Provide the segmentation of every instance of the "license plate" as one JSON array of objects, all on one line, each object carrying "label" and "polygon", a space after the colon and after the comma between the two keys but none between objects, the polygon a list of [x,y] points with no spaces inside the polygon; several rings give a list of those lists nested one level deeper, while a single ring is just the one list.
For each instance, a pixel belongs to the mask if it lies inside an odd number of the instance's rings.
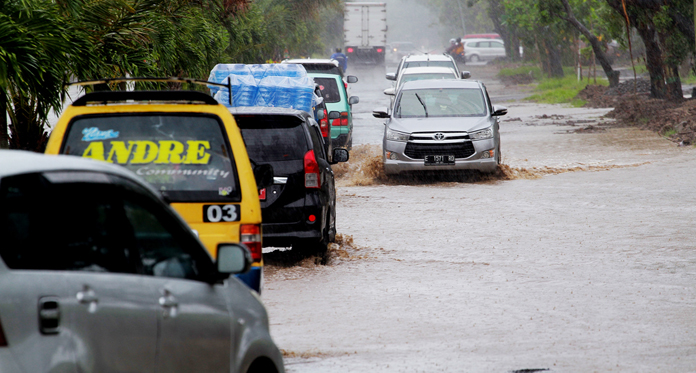
[{"label": "license plate", "polygon": [[424,161],[426,166],[435,165],[454,165],[455,163],[455,156],[453,155],[426,155]]}]

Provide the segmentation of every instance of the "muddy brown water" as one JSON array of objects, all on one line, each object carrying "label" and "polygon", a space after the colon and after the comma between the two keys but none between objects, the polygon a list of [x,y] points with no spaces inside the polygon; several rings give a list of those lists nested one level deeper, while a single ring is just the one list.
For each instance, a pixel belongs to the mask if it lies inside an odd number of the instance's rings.
[{"label": "muddy brown water", "polygon": [[[263,299],[270,316],[272,337],[284,352],[287,372],[423,372],[440,371],[504,372],[546,368],[561,372],[696,371],[696,245],[693,238],[696,225],[696,148],[677,146],[651,132],[613,126],[603,116],[608,109],[589,109],[506,101],[510,113],[501,123],[504,171],[519,174],[490,181],[455,180],[385,181],[379,170],[381,123],[363,121],[355,125],[365,140],[351,152],[351,161],[337,169],[337,228],[342,239],[323,266],[310,256],[288,264],[272,262],[283,254],[269,253]],[[381,104],[379,92],[362,92],[359,85],[352,88],[366,105]],[[574,131],[591,125],[606,131]],[[492,92],[498,83],[486,82]]]}]

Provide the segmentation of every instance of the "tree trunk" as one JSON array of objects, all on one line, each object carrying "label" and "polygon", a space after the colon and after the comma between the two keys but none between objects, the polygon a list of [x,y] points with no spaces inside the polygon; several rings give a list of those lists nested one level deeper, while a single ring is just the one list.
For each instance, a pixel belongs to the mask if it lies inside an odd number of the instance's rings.
[{"label": "tree trunk", "polygon": [[666,98],[666,90],[662,52],[656,38],[656,32],[652,25],[644,24],[635,24],[636,28],[644,43],[646,50],[646,64],[650,77],[651,88],[650,91],[650,97],[655,98],[662,99]]},{"label": "tree trunk", "polygon": [[561,61],[561,55],[560,50],[548,29],[542,27],[542,36],[541,40],[542,44],[542,58],[546,61],[541,65],[549,78],[562,78],[564,74]]},{"label": "tree trunk", "polygon": [[520,61],[519,48],[519,41],[515,32],[506,25],[503,22],[500,16],[504,13],[504,6],[500,0],[491,0],[489,3],[488,15],[492,22],[495,30],[502,38],[505,46],[506,54],[507,58],[513,61]]},{"label": "tree trunk", "polygon": [[[635,27],[644,43],[646,50],[646,67],[649,73],[651,86],[650,93],[650,97],[655,98],[664,99],[666,95],[666,90],[664,76],[664,69],[663,65],[662,52],[656,38],[656,32],[653,24],[648,22],[638,22],[638,18],[633,6],[628,7],[628,16],[632,26]],[[620,0],[607,0],[607,2],[623,19],[624,15],[623,5]]]},{"label": "tree trunk", "polygon": [[580,22],[576,19],[568,2],[568,0],[561,0],[567,14],[567,18],[559,15],[559,18],[563,19],[568,22],[584,35],[589,41],[596,57],[603,69],[610,83],[610,87],[618,87],[620,71],[614,71],[604,51],[604,49],[598,38]]},{"label": "tree trunk", "polygon": [[7,119],[7,99],[6,92],[0,88],[0,149],[7,149],[9,146],[8,122]]}]

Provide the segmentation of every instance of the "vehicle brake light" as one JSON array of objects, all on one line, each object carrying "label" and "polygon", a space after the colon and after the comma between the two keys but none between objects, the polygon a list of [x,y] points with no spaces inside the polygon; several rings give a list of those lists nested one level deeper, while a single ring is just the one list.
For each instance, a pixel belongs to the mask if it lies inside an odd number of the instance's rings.
[{"label": "vehicle brake light", "polygon": [[264,188],[259,191],[259,199],[262,200],[266,200],[266,188]]},{"label": "vehicle brake light", "polygon": [[320,188],[320,173],[318,164],[316,160],[315,155],[313,150],[309,150],[305,155],[304,160],[305,184],[305,188]]},{"label": "vehicle brake light", "polygon": [[349,47],[349,48],[346,49],[346,52],[349,53],[353,53],[354,51],[354,49]]},{"label": "vehicle brake light", "polygon": [[4,331],[2,327],[2,325],[0,322],[0,347],[7,347],[8,345],[7,340],[5,336]]},{"label": "vehicle brake light", "polygon": [[332,125],[335,126],[348,126],[348,113],[346,112],[341,112],[340,115],[340,117],[333,120]]},{"label": "vehicle brake light", "polygon": [[383,51],[383,49],[381,48],[377,48],[377,53],[382,53]]},{"label": "vehicle brake light", "polygon": [[326,109],[324,109],[324,119],[321,119],[319,123],[320,125],[321,133],[323,138],[328,138],[330,134],[329,126],[328,113]]},{"label": "vehicle brake light", "polygon": [[262,258],[262,251],[261,230],[260,225],[249,224],[245,224],[240,226],[240,241],[248,247],[250,251],[252,258],[253,262],[260,262]]}]

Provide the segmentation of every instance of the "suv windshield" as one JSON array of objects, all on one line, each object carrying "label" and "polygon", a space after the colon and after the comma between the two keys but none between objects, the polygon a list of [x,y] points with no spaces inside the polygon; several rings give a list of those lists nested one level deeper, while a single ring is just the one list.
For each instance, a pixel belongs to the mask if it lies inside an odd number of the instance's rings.
[{"label": "suv windshield", "polygon": [[314,81],[318,84],[325,102],[328,103],[336,103],[341,101],[339,89],[335,78],[323,78],[313,77]]},{"label": "suv windshield", "polygon": [[288,116],[266,115],[234,115],[240,129],[250,158],[258,164],[282,161],[289,161],[302,160],[307,150],[307,140],[302,122],[299,118]]},{"label": "suv windshield", "polygon": [[441,67],[456,68],[451,61],[405,61],[402,69],[413,67]]},{"label": "suv windshield", "polygon": [[455,79],[456,79],[453,73],[426,73],[422,74],[404,74],[401,79],[400,86],[409,81],[424,80]]},{"label": "suv windshield", "polygon": [[415,117],[452,117],[475,116],[486,116],[486,106],[481,89],[469,88],[470,89],[455,88],[449,89],[426,89],[404,90],[401,94],[395,110],[396,116],[404,118]]},{"label": "suv windshield", "polygon": [[222,125],[216,117],[178,113],[180,114],[138,114],[103,116],[86,116],[78,117],[69,125],[61,153],[80,156],[122,165],[134,172],[165,194],[170,201],[186,202],[205,201],[240,201],[241,197],[236,169],[233,164],[233,158],[225,139]]},{"label": "suv windshield", "polygon": [[305,69],[307,73],[319,73],[334,74],[338,75],[343,76],[341,69],[337,66],[333,64],[329,63],[302,63],[302,65]]}]

